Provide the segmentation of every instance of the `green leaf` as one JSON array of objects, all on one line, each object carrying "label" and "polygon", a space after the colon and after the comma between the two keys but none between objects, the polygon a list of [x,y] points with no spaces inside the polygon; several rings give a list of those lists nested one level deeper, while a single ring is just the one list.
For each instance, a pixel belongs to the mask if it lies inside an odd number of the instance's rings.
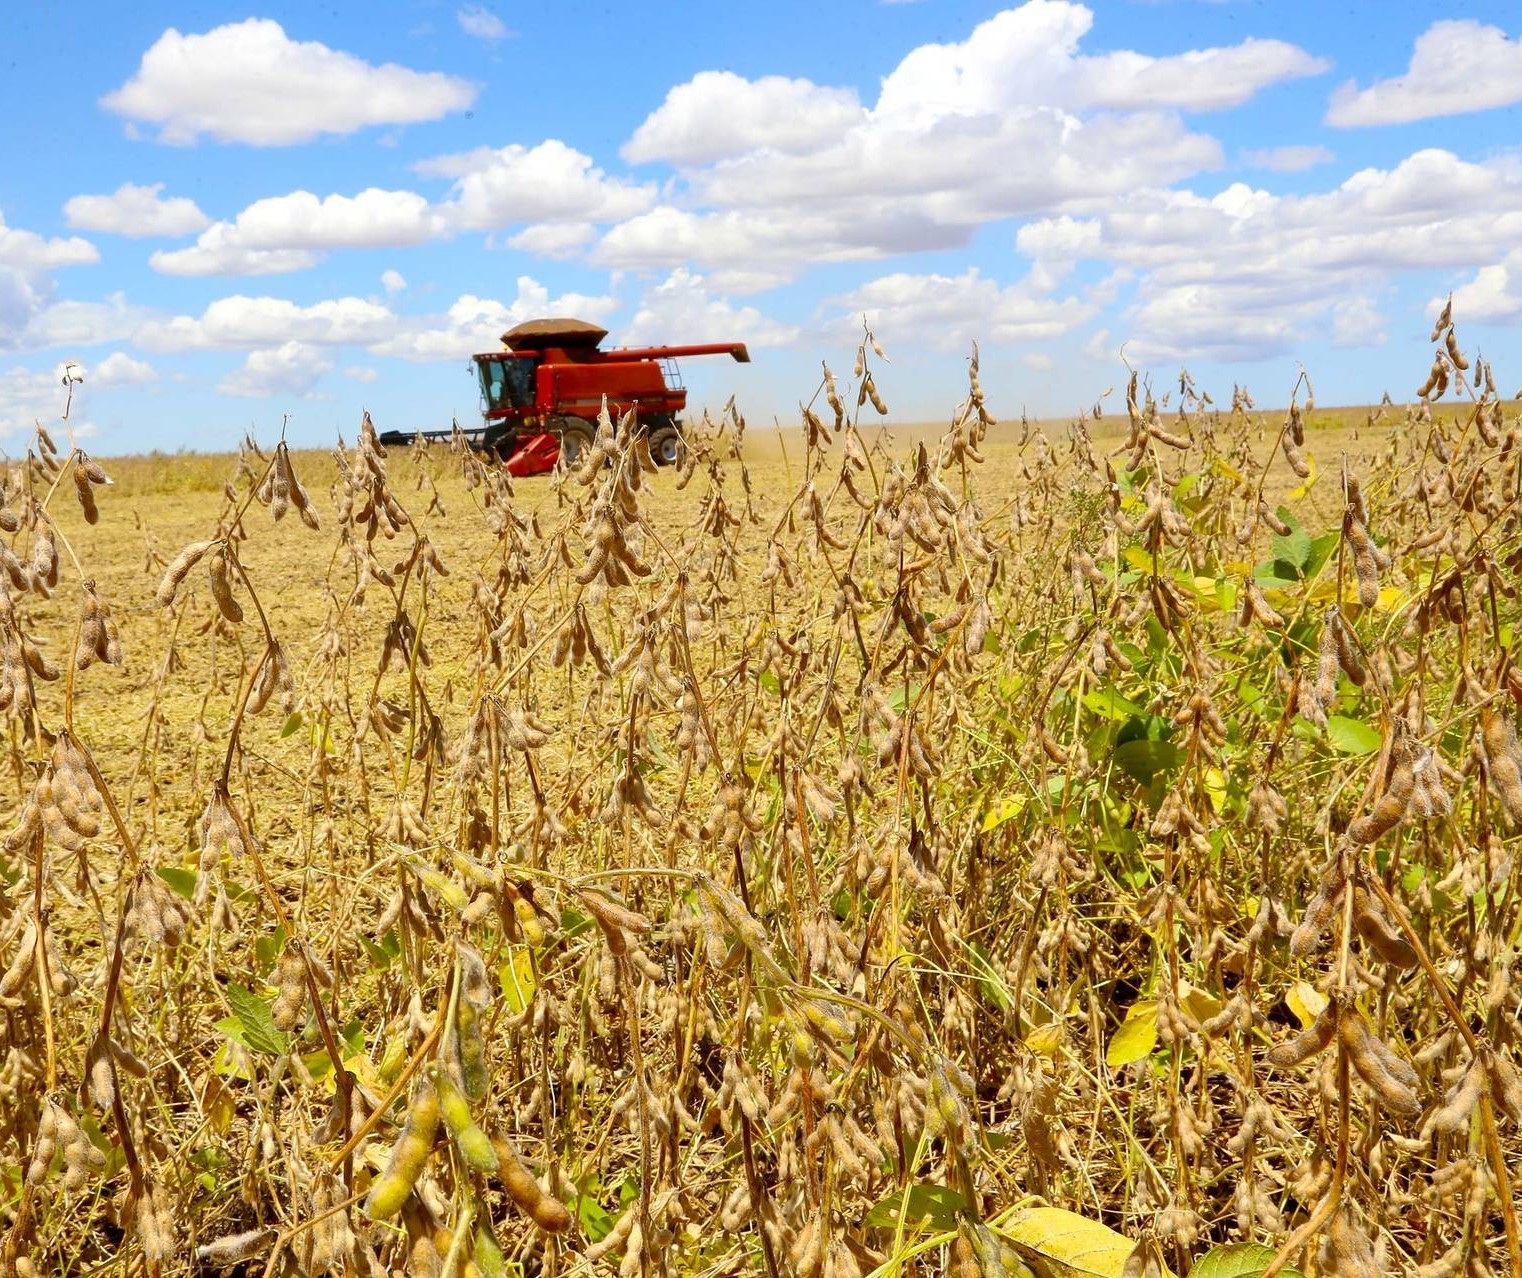
[{"label": "green leaf", "polygon": [[[1275,1253],[1271,1248],[1255,1243],[1234,1243],[1214,1247],[1190,1269],[1190,1278],[1258,1278],[1268,1266]],[[1287,1278],[1302,1278],[1301,1272],[1291,1266],[1278,1271]]]},{"label": "green leaf", "polygon": [[1083,705],[1092,712],[1117,722],[1123,722],[1134,716],[1140,716],[1146,713],[1145,708],[1130,701],[1113,688],[1108,686],[1091,690],[1083,698]]},{"label": "green leaf", "polygon": [[370,939],[363,931],[357,933],[358,939],[372,966],[377,971],[384,971],[400,956],[400,945],[394,929],[389,929],[379,944]]},{"label": "green leaf", "polygon": [[158,875],[176,894],[187,900],[194,900],[197,875],[195,871],[172,866],[158,868]]},{"label": "green leaf", "polygon": [[229,1034],[251,1050],[273,1055],[284,1055],[289,1048],[289,1036],[275,1026],[269,1005],[247,988],[237,984],[228,984],[227,997],[242,1032],[241,1037]]},{"label": "green leaf", "polygon": [[255,951],[261,970],[271,969],[278,958],[283,954],[288,937],[288,932],[284,925],[276,925],[274,933],[255,939]]},{"label": "green leaf", "polygon": [[1315,577],[1325,565],[1341,540],[1341,528],[1312,539],[1310,555],[1305,566],[1305,576]]},{"label": "green leaf", "polygon": [[1274,589],[1287,590],[1293,589],[1301,584],[1301,575],[1299,570],[1292,562],[1279,558],[1262,562],[1254,567],[1254,580],[1261,589],[1268,590]]},{"label": "green leaf", "polygon": [[585,1234],[593,1242],[599,1242],[610,1233],[614,1224],[613,1218],[589,1193],[582,1193],[571,1200],[569,1205],[575,1212]]},{"label": "green leaf", "polygon": [[1124,1021],[1112,1037],[1106,1051],[1106,1063],[1113,1069],[1118,1069],[1145,1059],[1151,1054],[1158,1041],[1155,1000],[1137,1000],[1128,1010]]},{"label": "green leaf", "polygon": [[1364,755],[1378,750],[1382,743],[1382,738],[1378,731],[1363,722],[1342,716],[1333,715],[1328,717],[1327,726],[1328,738],[1335,749],[1341,753],[1353,755]]},{"label": "green leaf", "polygon": [[1116,764],[1142,784],[1149,784],[1159,772],[1172,772],[1181,765],[1184,756],[1182,750],[1171,742],[1146,738],[1138,738],[1124,742],[1116,747],[1113,753]]},{"label": "green leaf", "polygon": [[292,735],[302,727],[304,722],[302,715],[299,711],[293,711],[288,715],[279,732],[279,737],[283,739]]},{"label": "green leaf", "polygon": [[1023,1213],[1001,1232],[1018,1247],[1047,1262],[1046,1271],[1058,1278],[1121,1278],[1127,1260],[1134,1249],[1134,1244],[1124,1236],[1098,1222],[1060,1208],[1037,1207]]},{"label": "green leaf", "polygon": [[1291,529],[1287,536],[1274,535],[1271,543],[1275,557],[1293,565],[1300,575],[1304,574],[1311,558],[1312,544],[1309,536],[1287,508],[1280,506],[1276,512],[1280,520]]},{"label": "green leaf", "polygon": [[758,677],[759,685],[774,695],[781,695],[781,682],[775,673],[769,670],[763,670]]},{"label": "green leaf", "polygon": [[864,1219],[866,1226],[884,1229],[898,1229],[901,1219],[907,1227],[927,1221],[934,1229],[947,1230],[954,1228],[958,1216],[968,1205],[963,1197],[945,1186],[931,1183],[916,1183],[885,1198],[868,1211]]},{"label": "green leaf", "polygon": [[979,943],[973,942],[969,947],[979,979],[979,983],[988,999],[1000,1010],[1007,1012],[1013,1009],[1013,1005],[1003,977],[993,963],[988,950]]}]

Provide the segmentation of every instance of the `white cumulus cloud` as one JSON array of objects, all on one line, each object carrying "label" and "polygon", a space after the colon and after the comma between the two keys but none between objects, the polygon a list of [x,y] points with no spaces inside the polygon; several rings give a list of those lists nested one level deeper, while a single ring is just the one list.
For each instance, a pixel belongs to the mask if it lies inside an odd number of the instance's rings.
[{"label": "white cumulus cloud", "polygon": [[308,397],[322,377],[334,368],[334,360],[327,352],[293,340],[271,349],[253,351],[247,357],[243,366],[231,372],[219,383],[218,390],[224,394],[252,398]]},{"label": "white cumulus cloud", "polygon": [[959,275],[895,273],[871,281],[848,294],[828,300],[827,307],[840,313],[837,328],[860,323],[862,318],[889,347],[907,339],[948,351],[967,349],[973,341],[1008,344],[1061,337],[1087,321],[1096,312],[1093,305],[1075,297],[1056,298],[1031,279],[1003,285],[971,268]]},{"label": "white cumulus cloud", "polygon": [[403,291],[407,288],[407,282],[400,272],[394,269],[388,269],[381,275],[381,283],[386,292],[393,295]]},{"label": "white cumulus cloud", "polygon": [[244,349],[279,346],[292,341],[305,345],[367,345],[387,339],[397,331],[399,319],[386,305],[353,296],[327,300],[304,306],[279,297],[234,295],[211,302],[199,316],[180,315],[148,321],[137,331],[136,344],[146,350],[167,352],[204,349]]},{"label": "white cumulus cloud", "polygon": [[490,9],[482,5],[468,5],[456,11],[456,19],[461,29],[470,36],[490,42],[497,42],[513,34],[504,22]]},{"label": "white cumulus cloud", "polygon": [[124,293],[115,292],[99,303],[64,299],[54,300],[40,307],[19,333],[15,345],[23,349],[79,348],[130,340],[139,328],[153,317],[149,309],[129,302]]},{"label": "white cumulus cloud", "polygon": [[100,260],[98,249],[80,237],[48,238],[28,230],[8,226],[0,213],[0,265],[26,275],[38,275],[60,267],[95,264]]},{"label": "white cumulus cloud", "polygon": [[1335,161],[1335,154],[1329,148],[1319,145],[1283,145],[1269,148],[1249,148],[1242,151],[1240,158],[1246,167],[1279,172],[1300,172]]},{"label": "white cumulus cloud", "polygon": [[1268,86],[1326,71],[1328,64],[1296,46],[1277,40],[1249,39],[1238,45],[1186,51],[1172,56],[1154,57],[1124,50],[1098,55],[1081,54],[1078,46],[1093,26],[1093,10],[1067,0],[1033,0],[981,22],[964,42],[924,45],[912,51],[884,81],[875,114],[880,117],[924,121],[1032,106],[1135,109],[1166,107],[1205,112],[1240,105]]},{"label": "white cumulus cloud", "polygon": [[15,365],[0,373],[0,437],[23,434],[32,430],[37,422],[56,423],[63,412],[67,395],[54,371],[35,370]]},{"label": "white cumulus cloud", "polygon": [[1507,313],[1507,288],[1493,265],[1499,255],[1522,248],[1522,164],[1505,156],[1474,164],[1439,149],[1416,152],[1390,169],[1362,169],[1328,192],[1281,196],[1237,182],[1211,198],[1185,190],[1143,190],[1110,202],[1078,226],[1042,220],[1023,228],[1016,243],[1039,261],[1046,251],[1070,254],[1075,243],[1083,255],[1133,273],[1135,286],[1128,322],[1128,353],[1142,360],[1202,359],[1247,360],[1283,357],[1304,341],[1327,340],[1343,345],[1376,345],[1385,338],[1376,298],[1401,272],[1482,267],[1467,300],[1477,317],[1500,318]]},{"label": "white cumulus cloud", "polygon": [[169,27],[143,55],[137,71],[123,86],[101,98],[101,106],[131,121],[157,126],[159,142],[185,146],[203,137],[258,146],[278,146],[310,141],[325,134],[344,135],[368,126],[429,121],[466,108],[474,101],[477,89],[466,80],[436,72],[419,72],[391,63],[378,66],[315,41],[292,40],[275,20],[252,18],[193,35]]},{"label": "white cumulus cloud", "polygon": [[153,237],[175,237],[197,233],[210,225],[210,220],[191,199],[183,197],[163,197],[163,184],[137,185],[127,181],[109,195],[85,194],[72,197],[64,205],[65,220],[72,228],[136,238]]},{"label": "white cumulus cloud", "polygon": [[[1453,291],[1454,314],[1462,320],[1511,324],[1522,323],[1522,248],[1515,248],[1496,262],[1481,267],[1472,278]],[[1429,308],[1435,314],[1442,304],[1441,299],[1435,299]]]},{"label": "white cumulus cloud", "polygon": [[1406,74],[1374,82],[1362,90],[1351,80],[1334,91],[1325,122],[1338,127],[1389,125],[1487,110],[1522,102],[1522,35],[1510,40],[1502,29],[1467,18],[1438,20],[1416,39]]},{"label": "white cumulus cloud", "polygon": [[766,146],[785,153],[807,152],[828,144],[844,130],[860,123],[865,113],[854,90],[818,86],[809,80],[770,75],[751,82],[729,71],[704,71],[669,91],[663,103],[638,127],[621,152],[632,163],[663,161],[683,166],[710,163]]},{"label": "white cumulus cloud", "polygon": [[723,297],[712,294],[703,277],[679,267],[658,285],[646,292],[622,337],[630,344],[655,344],[688,341],[742,341],[757,346],[787,345],[801,336],[799,327],[776,322],[751,306],[736,306]]},{"label": "white cumulus cloud", "polygon": [[884,78],[875,104],[863,104],[853,90],[776,76],[750,80],[729,72],[706,71],[671,89],[662,104],[636,128],[622,152],[633,163],[664,161],[678,168],[679,178],[662,189],[662,202],[619,222],[591,249],[590,260],[615,269],[746,271],[776,278],[795,276],[812,262],[857,260],[966,246],[979,226],[1013,217],[1055,212],[1145,188],[1163,186],[1224,164],[1219,142],[1186,126],[1180,113],[1229,108],[1273,85],[1324,71],[1323,61],[1294,45],[1266,39],[1157,57],[1126,51],[1088,55],[1080,48],[1095,19],[1089,7],[1066,0],[1029,0],[975,26],[965,40],[917,46]]},{"label": "white cumulus cloud", "polygon": [[26,229],[8,226],[0,213],[0,350],[38,345],[35,338],[27,336],[40,317],[54,303],[55,291],[50,272],[61,267],[93,264],[99,261],[99,253],[91,243],[78,237],[48,238]]},{"label": "white cumulus cloud", "polygon": [[149,363],[134,358],[121,351],[114,351],[96,365],[87,373],[89,384],[95,387],[112,387],[148,385],[158,380],[159,374]]},{"label": "white cumulus cloud", "polygon": [[320,198],[307,190],[262,199],[242,210],[232,222],[219,222],[206,229],[191,248],[153,253],[149,263],[161,273],[181,275],[263,275],[305,269],[317,263],[319,252],[342,248],[402,247],[424,242],[447,232],[447,221],[423,196],[409,191],[369,188],[352,197],[335,194]]},{"label": "white cumulus cloud", "polygon": [[596,230],[590,222],[546,222],[532,224],[507,239],[508,247],[543,257],[566,258],[573,256],[595,238]]},{"label": "white cumulus cloud", "polygon": [[416,317],[399,322],[396,335],[370,345],[371,353],[417,362],[465,359],[470,355],[500,348],[500,334],[508,328],[530,318],[547,316],[579,318],[595,322],[607,318],[619,305],[614,297],[568,293],[554,297],[545,286],[528,276],[518,278],[516,296],[510,301],[467,295],[459,297],[443,315]]},{"label": "white cumulus cloud", "polygon": [[456,224],[466,229],[491,230],[518,223],[565,222],[608,222],[636,215],[652,206],[657,195],[653,186],[610,176],[585,154],[554,138],[529,148],[517,144],[437,157],[414,166],[421,175],[453,179],[452,198],[441,210]]}]

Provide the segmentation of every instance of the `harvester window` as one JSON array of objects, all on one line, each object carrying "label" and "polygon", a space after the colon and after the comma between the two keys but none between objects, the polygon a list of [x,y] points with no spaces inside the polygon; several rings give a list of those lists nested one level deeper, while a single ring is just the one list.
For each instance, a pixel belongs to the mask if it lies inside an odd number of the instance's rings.
[{"label": "harvester window", "polygon": [[534,369],[536,361],[530,359],[514,358],[513,359],[484,361],[481,365],[482,390],[489,410],[532,407],[534,400]]}]

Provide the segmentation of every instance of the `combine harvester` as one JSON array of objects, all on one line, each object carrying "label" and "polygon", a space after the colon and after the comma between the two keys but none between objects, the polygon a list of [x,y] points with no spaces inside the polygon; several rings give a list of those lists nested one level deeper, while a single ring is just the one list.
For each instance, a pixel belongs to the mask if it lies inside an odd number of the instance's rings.
[{"label": "combine harvester", "polygon": [[[632,410],[646,436],[650,455],[657,465],[674,465],[682,455],[682,426],[677,416],[686,408],[687,393],[675,361],[679,356],[730,355],[738,362],[750,362],[744,343],[599,349],[608,331],[591,323],[570,319],[536,319],[518,325],[502,335],[503,350],[473,355],[482,395],[482,426],[465,433],[472,448],[504,461],[514,474],[535,474],[550,470],[562,454],[570,466],[592,441],[604,396],[614,418]],[[452,431],[388,431],[381,435],[382,444],[408,445],[415,439],[450,440]]]}]

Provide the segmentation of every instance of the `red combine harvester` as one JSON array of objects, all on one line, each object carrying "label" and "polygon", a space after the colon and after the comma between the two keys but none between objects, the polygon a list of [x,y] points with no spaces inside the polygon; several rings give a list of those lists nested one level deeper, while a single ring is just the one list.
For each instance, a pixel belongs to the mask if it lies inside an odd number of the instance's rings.
[{"label": "red combine harvester", "polygon": [[[537,319],[517,325],[502,335],[503,351],[473,355],[481,389],[483,425],[467,433],[473,447],[510,463],[520,451],[530,474],[549,467],[562,452],[570,465],[592,440],[604,395],[614,418],[633,409],[646,436],[651,457],[658,465],[673,465],[681,456],[681,425],[677,418],[687,404],[675,359],[692,355],[729,355],[739,362],[750,362],[744,343],[599,349],[608,331],[590,323],[568,319]],[[450,431],[409,432],[387,431],[380,442],[405,445],[415,438],[449,439]]]}]

